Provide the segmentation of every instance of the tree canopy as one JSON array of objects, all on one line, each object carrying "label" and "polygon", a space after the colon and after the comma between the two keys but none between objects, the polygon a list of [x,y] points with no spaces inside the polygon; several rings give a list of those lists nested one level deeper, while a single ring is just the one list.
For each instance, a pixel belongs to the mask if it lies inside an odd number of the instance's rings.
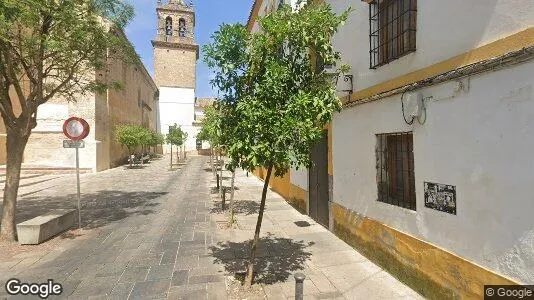
[{"label": "tree canopy", "polygon": [[180,146],[184,144],[186,139],[187,139],[188,134],[182,130],[181,126],[175,124],[171,126],[170,125],[169,130],[166,139],[169,144],[174,145]]},{"label": "tree canopy", "polygon": [[210,106],[205,107],[204,112],[204,118],[202,119],[201,128],[198,134],[197,133],[197,138],[201,140],[208,141],[213,149],[221,145],[220,116],[219,112],[215,104]]},{"label": "tree canopy", "polygon": [[331,121],[333,113],[341,109],[341,103],[336,93],[332,75],[315,66],[318,61],[324,64],[335,65],[340,57],[331,44],[331,37],[348,16],[348,10],[339,16],[334,13],[329,5],[311,3],[294,12],[289,5],[281,6],[278,10],[259,20],[261,31],[252,35],[247,45],[246,71],[243,75],[244,91],[240,96],[233,113],[237,122],[235,126],[239,131],[235,141],[229,145],[228,151],[233,167],[239,166],[250,171],[258,167],[274,167],[276,176],[283,176],[291,166],[311,166],[309,150],[320,137],[325,126]]},{"label": "tree canopy", "polygon": [[129,150],[131,155],[135,149],[140,146],[149,145],[153,138],[151,132],[146,128],[139,125],[133,125],[124,124],[116,126],[115,136],[117,141],[124,146]]}]

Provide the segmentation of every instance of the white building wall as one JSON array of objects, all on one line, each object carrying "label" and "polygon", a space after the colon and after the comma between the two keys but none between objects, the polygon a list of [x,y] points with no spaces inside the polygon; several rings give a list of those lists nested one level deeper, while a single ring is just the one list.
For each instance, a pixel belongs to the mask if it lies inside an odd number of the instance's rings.
[{"label": "white building wall", "polygon": [[417,49],[415,53],[411,53],[375,70],[369,69],[369,4],[363,1],[339,0],[328,0],[335,12],[340,13],[350,7],[354,9],[346,23],[333,38],[335,49],[341,52],[342,62],[351,65],[354,76],[354,91],[360,90],[428,66],[463,53],[528,28],[534,26],[534,1],[528,0],[473,0],[469,1],[459,0],[435,0],[417,1],[417,29],[416,37]]},{"label": "white building wall", "polygon": [[24,155],[24,164],[30,166],[75,168],[75,149],[71,148],[63,148],[63,141],[68,139],[63,133],[63,123],[70,117],[75,116],[80,117],[86,120],[90,127],[89,135],[84,140],[85,146],[79,150],[79,158],[80,168],[86,168],[96,172],[96,151],[98,141],[95,138],[95,96],[90,93],[80,97],[77,103],[46,103],[39,106],[37,114],[37,126],[32,129],[32,134]]},{"label": "white building wall", "polygon": [[[184,131],[188,133],[188,137],[185,144],[187,151],[195,150],[196,146],[195,142],[198,129],[193,126],[195,111],[194,112],[195,96],[195,89],[185,88],[160,87],[159,105],[161,130],[162,134],[167,134],[169,126],[176,124],[180,125]],[[167,144],[164,148],[164,152],[167,153],[171,151]]]},{"label": "white building wall", "polygon": [[[396,229],[450,251],[471,261],[525,283],[534,283],[534,184],[534,160],[532,155],[534,147],[534,62],[529,62],[515,67],[470,78],[469,90],[452,97],[452,86],[446,84],[422,90],[424,97],[434,96],[432,100],[427,100],[427,119],[425,125],[407,125],[403,120],[399,95],[345,109],[333,118],[333,201],[347,208],[384,223]],[[407,131],[413,131],[415,184],[417,204],[417,212],[377,201],[376,163],[375,158],[376,134]],[[442,183],[456,186],[457,200],[457,216],[424,207],[423,181]]]},{"label": "white building wall", "polygon": [[290,183],[306,191],[308,191],[309,182],[308,175],[308,170],[305,168],[300,168],[297,170],[296,168],[292,167],[290,171]]}]

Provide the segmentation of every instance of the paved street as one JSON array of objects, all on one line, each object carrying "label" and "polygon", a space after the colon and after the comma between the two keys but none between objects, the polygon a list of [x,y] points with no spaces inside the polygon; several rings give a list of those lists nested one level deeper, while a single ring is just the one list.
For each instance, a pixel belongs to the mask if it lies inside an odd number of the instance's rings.
[{"label": "paved street", "polygon": [[[156,160],[142,169],[127,170],[122,167],[95,174],[82,175],[83,209],[83,222],[85,229],[80,236],[75,230],[37,246],[24,246],[3,254],[0,266],[0,280],[3,287],[6,279],[16,277],[25,282],[42,282],[50,278],[63,285],[64,291],[60,298],[84,299],[227,299],[226,284],[230,284],[234,274],[242,269],[249,250],[249,241],[252,237],[263,183],[253,176],[247,177],[244,172],[238,172],[236,178],[236,206],[238,226],[232,229],[221,228],[227,217],[222,213],[213,188],[215,184],[208,168],[208,158],[191,156],[187,163],[172,171],[168,171],[168,160]],[[421,297],[396,280],[308,217],[299,213],[291,207],[276,193],[269,191],[262,231],[262,240],[258,250],[257,279],[262,288],[253,298],[284,299],[294,296],[294,272],[306,273],[305,299],[416,299]],[[74,176],[61,176],[49,181],[54,183],[47,188],[23,197],[20,202],[21,220],[51,208],[75,207]],[[225,184],[229,184],[229,172],[224,172]],[[8,297],[2,288],[0,299]]]}]

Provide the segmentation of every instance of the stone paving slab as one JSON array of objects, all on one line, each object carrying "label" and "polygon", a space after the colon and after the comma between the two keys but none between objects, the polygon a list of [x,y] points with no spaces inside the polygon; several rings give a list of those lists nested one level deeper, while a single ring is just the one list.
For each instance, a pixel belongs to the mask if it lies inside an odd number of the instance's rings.
[{"label": "stone paving slab", "polygon": [[[58,299],[154,299],[200,297],[215,299],[227,298],[221,266],[217,267],[207,258],[208,240],[211,242],[215,224],[210,222],[210,210],[212,206],[208,181],[201,185],[206,174],[202,169],[208,158],[191,156],[188,161],[177,169],[169,172],[167,160],[155,161],[141,169],[125,169],[121,167],[94,174],[82,174],[82,213],[82,223],[87,230],[71,239],[57,239],[57,244],[49,251],[42,253],[27,253],[2,263],[0,267],[0,274],[15,275],[23,281],[41,281],[51,278],[64,285],[65,291]],[[20,201],[21,209],[41,206],[45,209],[52,207],[73,205],[73,196],[67,188],[62,190],[52,187],[33,194]],[[63,184],[69,183],[72,179],[68,174],[54,180]],[[176,294],[178,288],[184,288],[188,293]],[[14,267],[18,264],[25,266],[16,273]],[[7,298],[2,288],[0,299]],[[0,283],[4,285],[4,277]]]},{"label": "stone paving slab", "polygon": [[[293,276],[296,272],[303,272],[307,277],[304,283],[304,294],[306,299],[422,299],[422,297],[363,256],[315,221],[297,211],[275,192],[268,190],[266,208],[263,221],[260,244],[258,248],[258,260],[255,266],[256,280],[262,285],[264,294],[261,299],[294,299],[295,282]],[[241,268],[249,254],[249,245],[256,223],[263,182],[255,177],[238,170],[236,174],[235,185],[239,188],[235,191],[236,207],[240,208],[236,215],[238,226],[232,229],[219,229],[214,236],[216,242],[211,255],[215,257],[217,263],[222,263],[228,275]],[[225,220],[224,214],[217,210],[213,210],[212,221]],[[302,227],[296,226],[298,221],[308,222],[309,226]],[[224,185],[229,185],[231,181],[227,180]]]},{"label": "stone paving slab", "polygon": [[[237,271],[242,271],[249,256],[250,240],[253,236],[263,182],[238,170],[236,177],[236,209],[237,227],[232,229],[219,228],[227,219],[213,191],[215,183],[211,172],[206,172],[209,158],[190,156],[187,163],[172,171],[168,171],[168,160],[155,161],[141,169],[128,170],[121,167],[94,174],[82,174],[82,188],[85,216],[83,224],[86,228],[82,234],[54,240],[49,250],[42,252],[23,252],[0,262],[0,285],[10,276],[16,276],[24,281],[42,281],[51,278],[64,285],[64,294],[50,298],[72,299],[228,299],[227,284]],[[320,225],[293,209],[276,193],[269,191],[256,264],[257,279],[264,292],[249,299],[286,299],[294,296],[294,273],[302,272],[308,276],[305,282],[305,299],[420,299],[421,297],[362,256]],[[35,212],[38,207],[46,208],[73,205],[71,190],[52,187],[25,197],[20,206]],[[72,183],[70,175],[63,175],[54,182]],[[297,227],[295,221],[309,222],[309,227]],[[0,289],[0,299],[7,298],[5,291]],[[229,175],[225,170],[225,185],[229,184]]]}]

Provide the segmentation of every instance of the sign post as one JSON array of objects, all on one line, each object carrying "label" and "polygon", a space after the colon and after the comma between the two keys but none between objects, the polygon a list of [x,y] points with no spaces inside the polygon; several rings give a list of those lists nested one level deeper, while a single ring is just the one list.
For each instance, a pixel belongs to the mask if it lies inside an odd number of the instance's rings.
[{"label": "sign post", "polygon": [[76,169],[77,191],[78,222],[80,231],[82,230],[81,225],[81,198],[80,187],[79,164],[79,148],[84,148],[84,143],[83,139],[88,136],[89,132],[89,125],[84,119],[76,117],[71,117],[64,122],[63,127],[63,132],[69,140],[63,140],[63,148],[75,148],[76,154]]}]

